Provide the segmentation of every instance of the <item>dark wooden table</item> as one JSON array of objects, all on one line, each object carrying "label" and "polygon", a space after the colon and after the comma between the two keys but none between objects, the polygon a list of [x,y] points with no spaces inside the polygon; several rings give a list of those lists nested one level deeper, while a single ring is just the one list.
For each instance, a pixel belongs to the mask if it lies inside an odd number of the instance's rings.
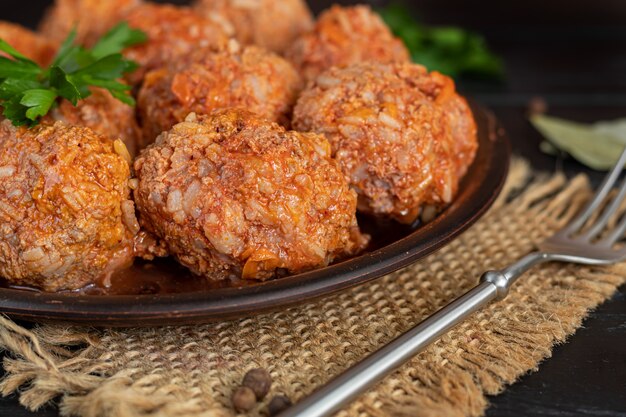
[{"label": "dark wooden table", "polygon": [[[481,2],[480,10],[475,9],[476,2],[464,2],[460,0],[424,0],[417,11],[424,21],[439,24],[457,24],[472,28],[484,34],[492,46],[504,59],[507,69],[506,79],[501,83],[493,83],[461,80],[459,84],[461,90],[493,110],[508,132],[516,152],[529,159],[536,168],[547,171],[563,170],[571,175],[585,170],[596,182],[603,176],[569,160],[558,159],[541,154],[537,149],[541,138],[527,122],[526,114],[529,101],[534,97],[541,97],[548,103],[549,113],[579,121],[605,120],[626,116],[626,4],[619,0],[597,0],[592,4],[561,1],[529,0],[513,4],[493,0]],[[539,371],[525,376],[499,396],[492,397],[487,416],[521,416],[626,416],[626,287],[622,287],[612,298],[590,314],[576,334],[567,343],[554,348],[553,357],[541,364]],[[34,25],[48,0],[4,0],[0,18]],[[30,413],[20,407],[15,396],[0,400],[0,417],[45,417],[59,415],[54,406],[48,406],[36,413]],[[323,0],[312,3],[316,10],[332,2]]]}]

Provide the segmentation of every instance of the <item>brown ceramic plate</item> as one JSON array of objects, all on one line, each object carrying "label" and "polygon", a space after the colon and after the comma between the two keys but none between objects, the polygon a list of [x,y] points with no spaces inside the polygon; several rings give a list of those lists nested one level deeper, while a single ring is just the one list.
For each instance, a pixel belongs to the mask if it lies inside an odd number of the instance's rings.
[{"label": "brown ceramic plate", "polygon": [[382,276],[414,262],[447,244],[483,215],[498,195],[507,174],[510,156],[510,146],[503,132],[491,114],[475,104],[471,104],[479,129],[479,150],[475,161],[461,184],[460,191],[453,204],[428,224],[411,227],[361,217],[358,222],[366,232],[372,235],[373,246],[361,256],[314,271],[261,283],[236,282],[212,284],[191,274],[171,260],[162,260],[156,263],[138,263],[132,268],[113,277],[111,288],[105,290],[96,286],[79,292],[49,294],[27,289],[0,287],[0,311],[16,318],[34,321],[64,321],[96,326],[145,326],[214,321],[249,316],[260,312],[279,309],[339,291]]}]

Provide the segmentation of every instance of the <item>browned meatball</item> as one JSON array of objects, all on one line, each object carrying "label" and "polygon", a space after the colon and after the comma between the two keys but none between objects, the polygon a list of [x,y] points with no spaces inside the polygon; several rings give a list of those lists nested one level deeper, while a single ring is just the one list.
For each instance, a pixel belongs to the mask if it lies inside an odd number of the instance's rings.
[{"label": "browned meatball", "polygon": [[136,154],[141,132],[136,121],[134,108],[117,100],[106,90],[93,87],[91,96],[78,102],[77,106],[73,106],[69,101],[63,100],[58,107],[53,109],[49,115],[50,119],[62,121],[68,124],[88,127],[98,133],[106,136],[114,140],[120,138],[124,143],[132,157]]},{"label": "browned meatball", "polygon": [[46,13],[40,25],[40,32],[48,39],[57,43],[64,41],[72,29],[76,28],[77,34],[76,40],[79,44],[91,46],[103,35],[116,24],[124,19],[129,11],[140,4],[142,0],[56,0]]},{"label": "browned meatball", "polygon": [[125,50],[126,57],[139,63],[141,67],[127,78],[133,84],[139,84],[147,72],[172,62],[187,54],[198,49],[214,47],[219,48],[225,47],[228,42],[229,38],[219,24],[210,19],[201,17],[188,8],[169,5],[150,4],[146,3],[134,9],[125,17],[131,27],[142,30],[147,34],[149,40],[145,43]]},{"label": "browned meatball", "polygon": [[223,279],[241,277],[248,279],[267,279],[285,272],[295,273],[326,265],[335,259],[356,253],[364,246],[366,239],[360,234],[355,218],[356,194],[350,189],[337,165],[330,157],[330,147],[324,136],[292,132],[242,109],[217,110],[209,116],[192,115],[160,136],[154,144],[144,150],[134,164],[139,184],[135,194],[141,224],[164,240],[177,259],[195,273],[211,279]]},{"label": "browned meatball", "polygon": [[367,6],[360,6],[348,7],[334,6],[320,15],[312,31],[301,36],[286,52],[286,56],[301,73],[306,80],[311,80],[324,71],[334,66],[344,67],[348,65],[366,61],[371,61],[387,63],[394,62],[406,62],[410,61],[409,53],[401,40],[395,38],[380,17]]},{"label": "browned meatball", "polygon": [[195,9],[201,14],[214,19],[222,17],[228,22],[226,28],[234,36],[244,45],[253,44],[261,46],[277,53],[281,53],[301,34],[309,30],[313,24],[312,14],[304,0],[244,0],[198,0],[195,5]]},{"label": "browned meatball", "polygon": [[138,96],[138,109],[142,122],[146,144],[151,142],[161,133],[184,119],[189,113],[208,114],[214,109],[232,107],[243,107],[272,121],[288,124],[291,111],[300,87],[300,78],[291,65],[280,57],[255,46],[240,49],[236,41],[232,41],[228,47],[221,51],[203,51],[181,59],[174,64],[148,73]]},{"label": "browned meatball", "polygon": [[[0,39],[4,40],[19,52],[41,65],[48,65],[52,60],[56,52],[56,45],[52,42],[30,30],[19,25],[7,22],[0,21]],[[0,56],[5,56],[1,51]]]},{"label": "browned meatball", "polygon": [[130,172],[129,163],[115,151],[124,153],[123,144],[95,134],[89,128],[68,126],[61,122],[41,125],[31,129],[13,127],[9,121],[0,122],[0,275],[13,284],[34,286],[49,291],[79,288],[107,276],[115,270],[131,263],[133,258],[133,237],[139,231],[128,184]]},{"label": "browned meatball", "polygon": [[333,68],[320,76],[303,92],[294,110],[293,126],[298,130],[324,133],[332,145],[334,155],[352,186],[359,195],[359,209],[372,214],[389,216],[405,223],[413,222],[424,206],[429,206],[428,213],[449,204],[457,192],[460,179],[473,160],[477,147],[476,128],[471,111],[464,99],[457,95],[451,79],[436,72],[428,73],[424,67],[416,64],[391,64],[363,63],[344,68]]}]

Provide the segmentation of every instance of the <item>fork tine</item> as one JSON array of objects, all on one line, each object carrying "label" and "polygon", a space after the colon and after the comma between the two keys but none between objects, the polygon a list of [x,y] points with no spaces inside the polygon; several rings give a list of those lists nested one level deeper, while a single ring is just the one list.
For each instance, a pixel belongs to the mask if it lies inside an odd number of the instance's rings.
[{"label": "fork tine", "polygon": [[586,207],[582,213],[571,223],[563,230],[570,233],[579,230],[601,204],[612,188],[621,173],[626,162],[626,147],[618,159],[616,164],[605,178],[601,186],[590,203]]},{"label": "fork tine", "polygon": [[620,222],[612,232],[604,239],[598,243],[611,246],[621,239],[626,231],[626,214]]},{"label": "fork tine", "polygon": [[592,228],[581,236],[584,239],[591,239],[599,234],[604,228],[608,222],[610,218],[619,208],[622,202],[626,196],[626,179],[624,179],[620,186],[620,190],[618,194],[612,201],[609,206],[605,209],[600,218],[596,220],[596,221]]}]

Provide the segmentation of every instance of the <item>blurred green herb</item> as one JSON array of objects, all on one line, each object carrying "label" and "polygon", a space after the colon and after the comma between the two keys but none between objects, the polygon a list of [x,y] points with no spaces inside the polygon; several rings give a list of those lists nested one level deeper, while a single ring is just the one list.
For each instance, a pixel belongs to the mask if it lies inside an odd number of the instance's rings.
[{"label": "blurred green herb", "polygon": [[480,35],[455,27],[428,27],[421,24],[412,17],[411,13],[405,5],[398,1],[378,11],[394,34],[403,40],[410,52],[414,62],[424,65],[430,70],[435,70],[455,78],[462,75],[478,76],[488,78],[500,78],[503,74],[503,67],[500,59],[489,50],[484,40]]},{"label": "blurred green herb", "polygon": [[6,42],[0,38],[0,50],[9,56],[0,56],[0,105],[3,109],[3,115],[16,126],[28,125],[33,126],[55,106],[62,99],[66,99],[75,105],[91,94],[89,87],[100,87],[108,90],[116,99],[133,106],[135,101],[130,94],[131,87],[119,81],[122,76],[137,69],[137,64],[123,57],[120,52],[127,47],[146,42],[147,36],[141,31],[132,29],[125,23],[121,23],[106,33],[91,50],[74,44],[76,34],[73,30],[60,48],[52,64],[47,68],[43,68],[17,51]]},{"label": "blurred green herb", "polygon": [[598,122],[593,124],[583,124],[543,115],[534,115],[529,119],[536,129],[544,136],[547,141],[541,144],[541,150],[546,153],[553,154],[563,150],[580,162],[591,168],[598,170],[607,170],[613,167],[626,145],[626,119],[620,119],[613,121]]}]

